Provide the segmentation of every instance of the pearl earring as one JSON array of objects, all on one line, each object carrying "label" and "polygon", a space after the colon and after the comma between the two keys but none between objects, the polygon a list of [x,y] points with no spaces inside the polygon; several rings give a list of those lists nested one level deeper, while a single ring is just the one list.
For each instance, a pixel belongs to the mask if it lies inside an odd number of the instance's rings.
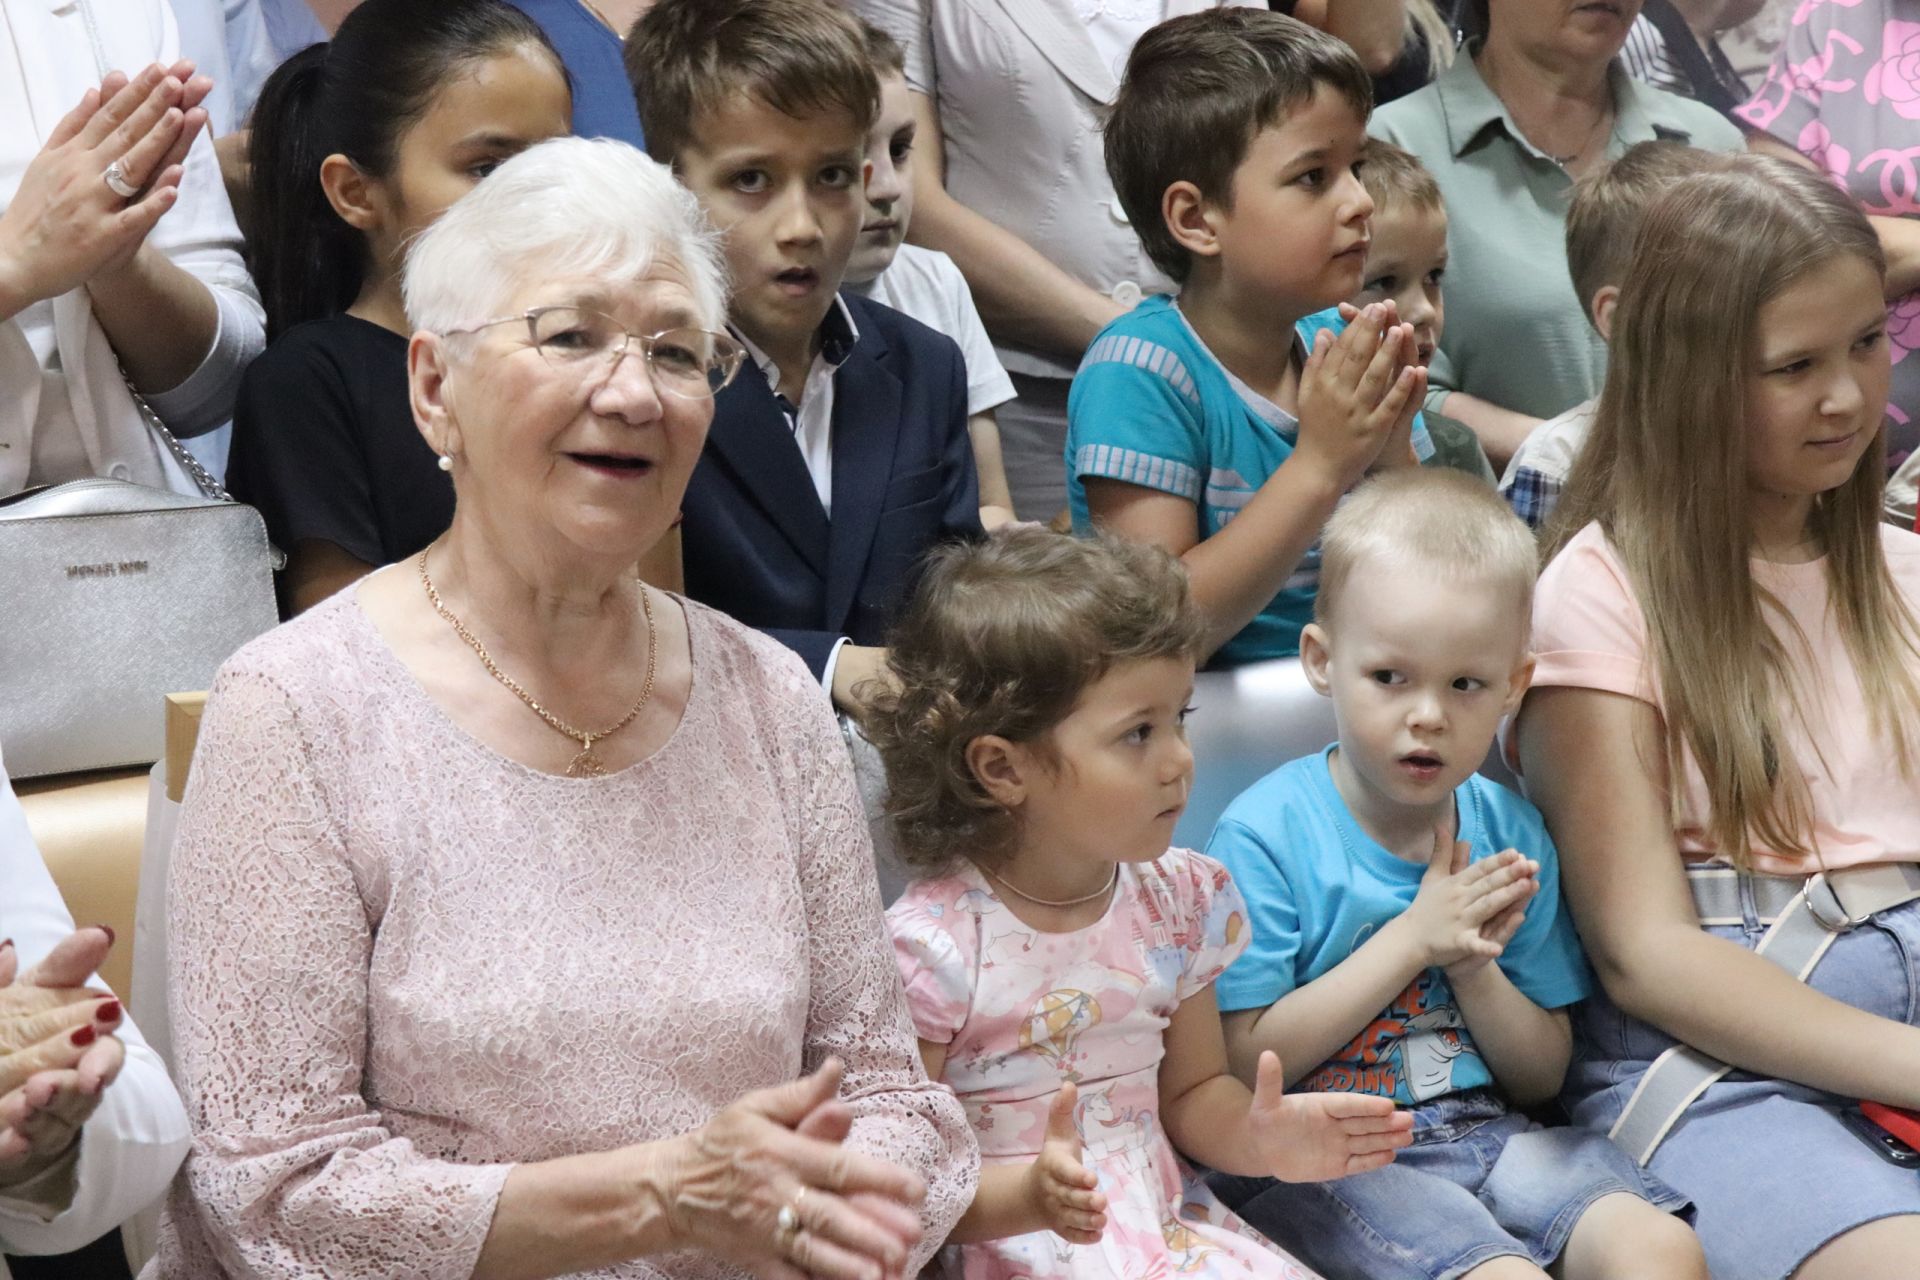
[{"label": "pearl earring", "polygon": [[438,458],[437,465],[439,470],[443,472],[450,472],[453,468],[453,460],[449,455],[441,454]]}]

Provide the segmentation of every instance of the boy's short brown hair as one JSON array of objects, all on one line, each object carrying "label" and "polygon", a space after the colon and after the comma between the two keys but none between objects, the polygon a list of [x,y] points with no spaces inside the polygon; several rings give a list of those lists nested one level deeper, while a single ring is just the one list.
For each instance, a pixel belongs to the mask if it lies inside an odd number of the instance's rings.
[{"label": "boy's short brown hair", "polygon": [[1407,206],[1430,212],[1445,212],[1445,204],[1437,183],[1432,174],[1416,156],[1392,143],[1376,138],[1369,138],[1361,153],[1360,178],[1378,211]]},{"label": "boy's short brown hair", "polygon": [[1364,122],[1372,110],[1372,82],[1363,64],[1347,44],[1286,15],[1234,6],[1169,19],[1148,31],[1135,45],[1104,127],[1106,165],[1123,208],[1150,259],[1176,282],[1186,280],[1191,258],[1166,226],[1161,210],[1163,195],[1174,182],[1191,181],[1207,200],[1230,210],[1233,178],[1256,134],[1307,102],[1323,84],[1341,95]]},{"label": "boy's short brown hair", "polygon": [[742,94],[795,118],[827,111],[845,111],[864,137],[878,110],[878,83],[859,20],[834,0],[660,0],[634,25],[622,58],[636,97],[648,152],[657,160],[674,165],[693,139],[698,118]]},{"label": "boy's short brown hair", "polygon": [[877,76],[905,75],[904,53],[901,47],[889,33],[868,21],[862,20],[861,25],[869,59]]},{"label": "boy's short brown hair", "polygon": [[1120,663],[1165,658],[1196,661],[1205,625],[1192,600],[1181,563],[1155,547],[1100,535],[1082,539],[1030,527],[1003,531],[982,542],[937,550],[889,639],[888,662],[895,686],[875,696],[861,723],[886,765],[887,805],[901,861],[922,874],[940,874],[965,856],[991,863],[1011,854],[1019,834],[1017,818],[986,795],[966,759],[968,745],[991,734],[1048,751],[1051,732],[1071,713],[1087,688]]},{"label": "boy's short brown hair", "polygon": [[1601,287],[1622,285],[1631,259],[1633,243],[1643,219],[1661,195],[1687,176],[1720,168],[1723,157],[1672,140],[1639,142],[1609,164],[1582,177],[1575,185],[1566,220],[1566,242],[1569,270],[1579,301],[1592,320],[1592,301]]}]

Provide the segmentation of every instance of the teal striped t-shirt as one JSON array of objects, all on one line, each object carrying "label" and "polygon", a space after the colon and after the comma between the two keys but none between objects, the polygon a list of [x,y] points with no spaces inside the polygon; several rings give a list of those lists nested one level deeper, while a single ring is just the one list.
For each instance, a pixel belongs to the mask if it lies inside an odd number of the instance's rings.
[{"label": "teal striped t-shirt", "polygon": [[[1155,294],[1103,329],[1084,356],[1069,392],[1066,455],[1070,509],[1076,533],[1092,529],[1083,480],[1090,476],[1124,482],[1185,498],[1196,505],[1200,539],[1217,534],[1292,455],[1299,427],[1296,418],[1247,386],[1214,357],[1169,296]],[[1212,666],[1231,666],[1298,653],[1300,632],[1310,620],[1319,577],[1320,550],[1316,541],[1274,600],[1215,655]],[[1322,329],[1338,334],[1347,326],[1334,309],[1305,317],[1294,326],[1296,344],[1304,354]],[[1433,453],[1423,420],[1416,416],[1412,437],[1417,456],[1424,461]]]}]

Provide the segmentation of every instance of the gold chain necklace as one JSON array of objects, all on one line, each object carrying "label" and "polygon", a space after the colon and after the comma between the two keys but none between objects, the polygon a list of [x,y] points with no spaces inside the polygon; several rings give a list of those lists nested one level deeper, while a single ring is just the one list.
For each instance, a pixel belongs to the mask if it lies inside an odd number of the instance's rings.
[{"label": "gold chain necklace", "polygon": [[983,864],[979,868],[993,880],[1019,897],[1037,905],[1053,908],[1065,908],[1085,904],[1103,896],[1113,888],[1119,878],[1120,868],[1116,862],[1112,875],[1107,883],[1092,893],[1074,899],[1057,901],[1040,898],[1022,890]]},{"label": "gold chain necklace", "polygon": [[600,777],[607,773],[604,763],[593,751],[594,742],[606,739],[632,722],[650,700],[655,684],[657,640],[649,593],[643,583],[640,588],[647,631],[647,665],[643,688],[636,703],[619,721],[602,731],[591,733],[574,728],[553,715],[496,665],[481,642],[442,601],[428,573],[427,566],[428,551],[423,549],[418,562],[419,575],[433,608],[477,655],[489,674],[517,696],[550,726],[567,737],[579,741],[581,748],[565,770],[568,777]]}]

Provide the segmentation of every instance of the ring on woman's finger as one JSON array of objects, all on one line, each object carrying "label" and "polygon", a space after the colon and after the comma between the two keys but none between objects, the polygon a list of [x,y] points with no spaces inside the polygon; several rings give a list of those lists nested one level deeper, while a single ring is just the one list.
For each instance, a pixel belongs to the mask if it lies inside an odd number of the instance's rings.
[{"label": "ring on woman's finger", "polygon": [[140,189],[128,181],[126,171],[120,159],[109,164],[103,174],[103,180],[110,189],[122,199],[133,200],[140,194]]},{"label": "ring on woman's finger", "polygon": [[788,1202],[780,1208],[776,1217],[776,1225],[784,1243],[788,1243],[799,1234],[803,1227],[800,1211],[800,1207],[808,1192],[808,1188],[802,1184],[795,1192]]}]

